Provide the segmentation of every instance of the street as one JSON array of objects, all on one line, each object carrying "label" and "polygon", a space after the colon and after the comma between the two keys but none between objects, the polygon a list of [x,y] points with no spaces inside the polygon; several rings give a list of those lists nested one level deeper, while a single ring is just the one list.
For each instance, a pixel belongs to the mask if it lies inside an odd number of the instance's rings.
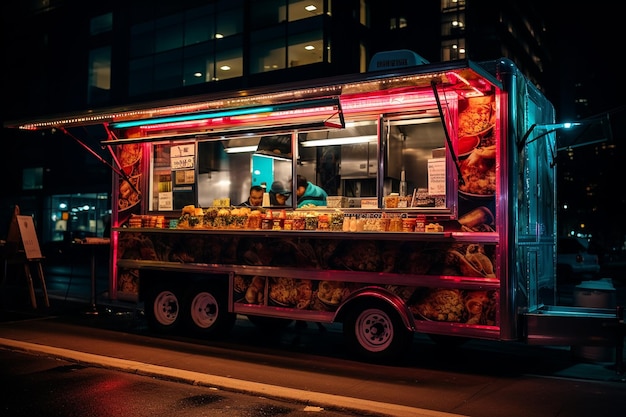
[{"label": "street", "polygon": [[[401,366],[372,365],[351,360],[342,353],[339,329],[329,327],[322,338],[314,325],[300,331],[290,326],[279,334],[265,334],[242,318],[229,338],[214,342],[182,338],[166,339],[150,334],[140,314],[132,311],[104,311],[95,316],[79,309],[70,314],[45,316],[6,314],[0,328],[4,376],[13,388],[11,405],[31,400],[35,392],[19,384],[48,392],[38,404],[60,410],[58,415],[112,415],[88,408],[87,404],[103,406],[98,393],[101,389],[111,390],[112,397],[129,399],[109,406],[128,415],[149,415],[148,410],[167,410],[185,398],[196,398],[203,408],[194,415],[216,415],[218,408],[221,415],[232,416],[304,415],[306,405],[314,407],[321,416],[365,416],[463,415],[480,417],[513,416],[621,416],[626,405],[624,375],[616,372],[611,363],[592,363],[575,360],[567,349],[531,347],[519,344],[473,341],[453,351],[443,351],[426,338],[416,337],[410,358]],[[47,371],[18,366],[14,354],[37,355],[37,360],[62,359],[61,363],[40,365]],[[211,401],[217,390],[221,399],[222,392],[238,394],[232,401],[241,403],[239,407]],[[283,402],[282,411],[259,405],[259,396]],[[69,384],[69,390],[49,390],[59,384]],[[12,415],[34,415],[35,404],[29,404],[29,413]],[[145,403],[154,406],[136,408],[130,404]],[[78,407],[78,413],[64,411]],[[249,405],[243,413],[241,404]]]}]

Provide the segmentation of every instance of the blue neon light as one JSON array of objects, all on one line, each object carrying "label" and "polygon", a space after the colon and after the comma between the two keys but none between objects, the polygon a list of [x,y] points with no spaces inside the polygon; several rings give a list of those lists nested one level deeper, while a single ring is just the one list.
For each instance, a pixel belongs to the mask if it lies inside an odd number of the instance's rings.
[{"label": "blue neon light", "polygon": [[111,128],[127,128],[139,126],[144,126],[168,123],[182,122],[189,121],[234,116],[261,113],[265,113],[274,111],[274,107],[269,106],[263,107],[232,110],[212,113],[205,113],[171,116],[158,118],[137,120],[132,121],[112,123]]}]

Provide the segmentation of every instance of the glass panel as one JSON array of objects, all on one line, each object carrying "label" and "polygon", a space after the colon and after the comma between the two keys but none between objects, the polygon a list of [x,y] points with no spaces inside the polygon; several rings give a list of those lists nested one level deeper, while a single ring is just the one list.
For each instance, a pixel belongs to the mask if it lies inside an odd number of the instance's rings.
[{"label": "glass panel", "polygon": [[407,206],[420,207],[445,207],[446,197],[446,169],[445,134],[440,117],[414,118],[409,117],[404,119],[385,121],[385,132],[387,155],[384,189],[384,194],[399,193],[400,197],[411,196],[411,202],[405,200]]},{"label": "glass panel", "polygon": [[287,9],[286,4],[286,0],[255,0],[257,1],[251,2],[250,11],[251,18],[250,19],[252,29],[266,28],[286,21],[287,19],[286,13]]},{"label": "glass panel", "polygon": [[183,82],[185,86],[203,83],[212,81],[213,75],[213,57],[211,45],[208,42],[185,48],[184,70],[184,78]]},{"label": "glass panel", "polygon": [[223,37],[228,37],[240,34],[243,32],[243,15],[244,17],[243,7],[225,10],[221,10],[217,13],[215,38],[219,39]]},{"label": "glass panel", "polygon": [[442,42],[442,60],[445,61],[460,59],[463,59],[465,56],[465,38],[459,38],[461,39],[449,40]]},{"label": "glass panel", "polygon": [[49,212],[45,214],[44,229],[42,233],[44,241],[70,241],[75,238],[96,237],[108,236],[110,232],[110,202],[109,195],[105,193],[84,193],[78,194],[54,195],[50,197]]},{"label": "glass panel", "polygon": [[157,20],[155,23],[155,52],[161,52],[183,47],[183,42],[183,14],[175,14],[166,18]]},{"label": "glass panel", "polygon": [[212,39],[215,31],[214,26],[215,15],[211,14],[196,16],[189,16],[194,17],[185,23],[184,45],[192,45],[208,41],[208,40]]},{"label": "glass panel", "polygon": [[129,71],[129,96],[133,96],[138,95],[152,91],[153,81],[153,57],[151,56],[145,58],[137,59],[131,61]]},{"label": "glass panel", "polygon": [[216,75],[215,80],[239,77],[243,75],[243,59],[242,38],[241,36],[236,36],[220,41],[218,45],[219,48],[216,54],[216,67],[215,71]]},{"label": "glass panel", "polygon": [[37,167],[35,168],[24,168],[22,172],[22,190],[32,190],[43,189],[43,167]]},{"label": "glass panel", "polygon": [[289,36],[288,59],[289,67],[292,67],[320,62],[323,62],[323,34],[321,30]]},{"label": "glass panel", "polygon": [[90,35],[94,36],[103,33],[108,32],[112,30],[113,20],[113,13],[107,13],[102,15],[94,17],[90,21]]},{"label": "glass panel", "polygon": [[253,32],[251,35],[251,44],[250,73],[258,73],[276,70],[285,68],[285,38],[284,25],[266,30]]},{"label": "glass panel", "polygon": [[318,131],[299,134],[299,163],[297,169],[297,174],[323,189],[330,196],[344,196],[358,199],[362,197],[376,197],[377,159],[377,124],[374,120],[354,124],[341,131]]},{"label": "glass panel", "polygon": [[154,90],[160,90],[181,87],[183,78],[182,73],[182,49],[176,50],[161,54],[155,56],[154,79]]},{"label": "glass panel", "polygon": [[131,58],[146,56],[154,53],[154,22],[151,21],[146,23],[135,25],[131,28],[131,35],[130,54]]},{"label": "glass panel", "polygon": [[289,21],[292,22],[297,20],[306,19],[315,16],[322,15],[324,11],[323,6],[323,0],[289,0],[289,14],[288,12]]},{"label": "glass panel", "polygon": [[89,74],[88,97],[88,103],[90,104],[107,103],[110,97],[111,77],[111,46],[101,47],[90,51],[89,60]]}]

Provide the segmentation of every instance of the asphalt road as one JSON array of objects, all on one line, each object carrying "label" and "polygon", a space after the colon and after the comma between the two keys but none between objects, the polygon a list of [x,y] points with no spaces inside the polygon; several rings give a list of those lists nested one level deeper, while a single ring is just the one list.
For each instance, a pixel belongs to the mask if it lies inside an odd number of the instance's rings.
[{"label": "asphalt road", "polygon": [[293,412],[302,411],[304,406],[312,406],[347,416],[368,415],[399,416],[472,416],[476,417],[525,416],[622,416],[626,406],[626,378],[609,363],[594,363],[576,360],[567,349],[532,347],[520,344],[473,341],[454,351],[444,351],[426,338],[416,337],[411,355],[402,365],[390,366],[367,364],[352,360],[342,351],[342,339],[339,329],[331,326],[322,334],[313,324],[304,330],[290,327],[277,334],[265,334],[242,317],[232,335],[224,340],[212,342],[185,338],[162,338],[148,332],[140,312],[103,309],[93,316],[84,305],[57,315],[26,315],[22,312],[4,312],[0,328],[0,346],[8,351],[52,357],[91,368],[100,368],[142,376],[150,380],[154,378],[251,396],[247,401],[262,397],[285,402]]}]

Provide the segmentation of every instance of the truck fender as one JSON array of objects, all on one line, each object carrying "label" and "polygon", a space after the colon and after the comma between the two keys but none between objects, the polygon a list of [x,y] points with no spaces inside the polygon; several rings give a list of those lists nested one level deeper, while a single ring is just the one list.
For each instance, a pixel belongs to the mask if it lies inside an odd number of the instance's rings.
[{"label": "truck fender", "polygon": [[358,304],[367,304],[366,299],[373,298],[384,301],[395,309],[399,314],[406,329],[412,332],[416,331],[415,323],[412,314],[403,300],[398,296],[381,287],[373,286],[361,288],[351,293],[338,308],[335,314],[333,322],[342,322],[346,312],[353,308]]}]

